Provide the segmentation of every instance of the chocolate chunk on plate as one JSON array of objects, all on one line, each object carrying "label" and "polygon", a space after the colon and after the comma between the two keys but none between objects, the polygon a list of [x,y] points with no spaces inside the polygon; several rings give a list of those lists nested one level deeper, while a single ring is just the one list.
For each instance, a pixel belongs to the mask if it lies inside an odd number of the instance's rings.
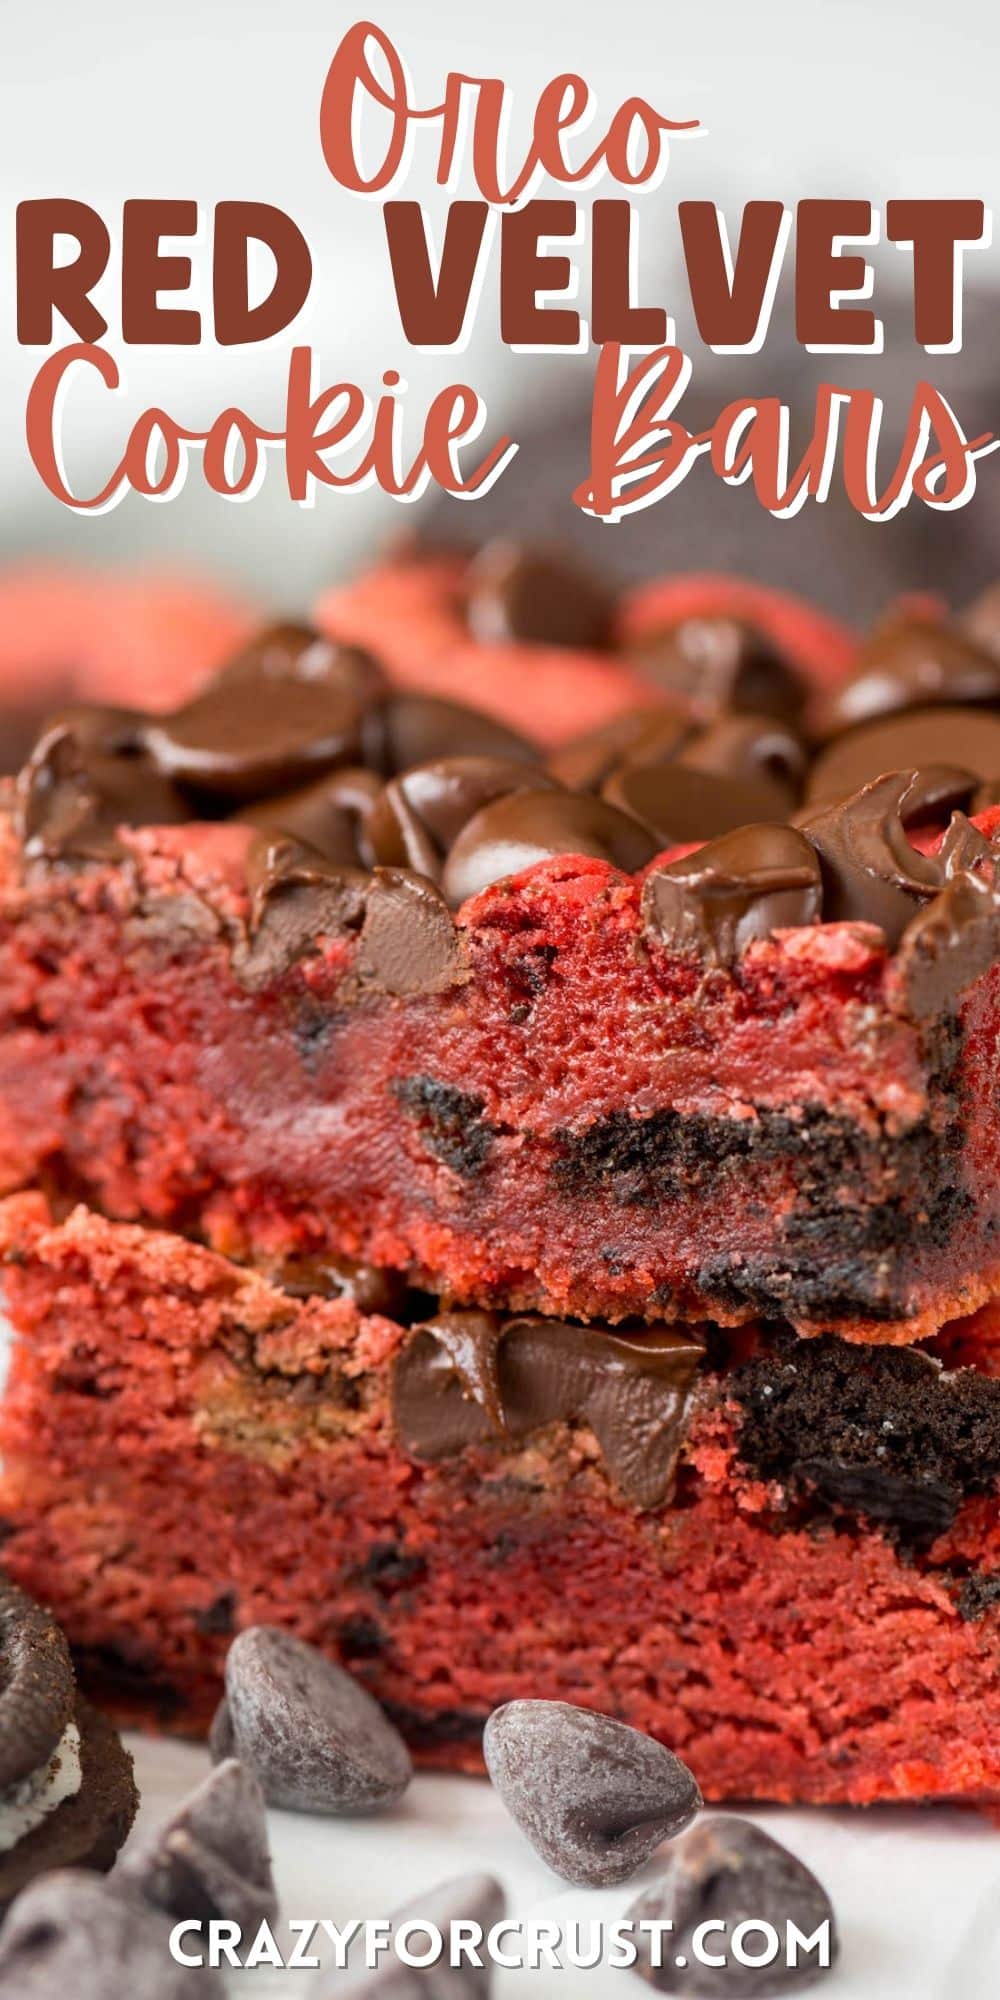
[{"label": "chocolate chunk on plate", "polygon": [[[635,1924],[669,1923],[673,1929],[662,1935],[661,1964],[655,1964],[651,1932],[636,1932],[640,1955],[636,1969],[659,1991],[722,2000],[796,1992],[824,1977],[836,1959],[838,1942],[833,1910],[828,1895],[812,1872],[787,1848],[746,1819],[720,1816],[701,1820],[667,1851],[664,1874],[631,1905],[626,1915]],[[724,1966],[701,1963],[708,1954],[726,1959]],[[717,1928],[702,1933],[701,1948],[695,1934],[706,1924]],[[740,1958],[764,1960],[768,1963],[742,1964]],[[819,1933],[819,1941],[808,1950],[805,1945]]]},{"label": "chocolate chunk on plate", "polygon": [[238,1923],[244,1935],[255,1933],[262,1921],[274,1921],[278,1908],[272,1873],[263,1792],[255,1775],[236,1760],[226,1758],[163,1825],[136,1838],[119,1864],[116,1877],[141,1894],[154,1906],[177,1919],[189,1918],[203,1923],[221,1917]]},{"label": "chocolate chunk on plate", "polygon": [[171,1926],[167,1918],[139,1898],[86,1872],[61,1868],[32,1884],[18,1899],[0,1930],[0,2000],[224,2000],[225,1986],[221,1974],[206,1967],[186,1967],[172,1959],[169,1944]]},{"label": "chocolate chunk on plate", "polygon": [[358,1682],[314,1648],[276,1628],[256,1626],[239,1633],[226,1658],[226,1707],[216,1718],[210,1740],[213,1757],[234,1755],[256,1773],[268,1804],[300,1811],[348,1815],[372,1813],[397,1801],[413,1776],[409,1754],[400,1736],[377,1703]]},{"label": "chocolate chunk on plate", "polygon": [[703,1801],[694,1777],[680,1759],[653,1738],[611,1718],[558,1701],[519,1700],[495,1709],[485,1727],[483,1747],[490,1779],[527,1838],[554,1871],[573,1883],[601,1888],[629,1879],[664,1839],[672,1838],[687,1825]]}]

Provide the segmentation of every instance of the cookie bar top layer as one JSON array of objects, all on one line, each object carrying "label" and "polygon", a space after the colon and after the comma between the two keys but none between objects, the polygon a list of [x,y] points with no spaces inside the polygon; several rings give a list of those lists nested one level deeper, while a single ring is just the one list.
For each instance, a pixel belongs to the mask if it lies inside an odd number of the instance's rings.
[{"label": "cookie bar top layer", "polygon": [[[66,712],[45,730],[8,803],[0,900],[0,1148],[5,1186],[39,1177],[121,1215],[168,1221],[242,1254],[263,1247],[360,1253],[463,1301],[602,1317],[743,1319],[762,1312],[865,1339],[910,1341],[992,1297],[998,1281],[995,1105],[998,897],[992,840],[999,670],[992,654],[950,627],[903,619],[875,638],[848,681],[817,694],[766,636],[738,621],[700,618],[660,632],[643,669],[659,696],[541,759],[531,739],[455,701],[400,692],[371,655],[297,626],[268,631],[186,706],[165,715],[93,708]],[[508,562],[488,577],[489,618],[536,627],[539,567]],[[600,594],[543,569],[548,636],[602,616]],[[911,765],[884,773],[885,730],[903,732]]]},{"label": "cookie bar top layer", "polygon": [[[4,1280],[18,1340],[2,1416],[5,1558],[15,1576],[56,1603],[83,1671],[121,1711],[187,1730],[208,1725],[231,1635],[250,1623],[281,1624],[340,1659],[386,1704],[423,1762],[478,1769],[482,1723],[497,1702],[540,1694],[611,1711],[677,1747],[709,1796],[844,1801],[1000,1798],[996,1480],[1000,1471],[1000,1348],[986,1318],[926,1350],[864,1349],[753,1330],[676,1336],[667,1368],[667,1335],[567,1323],[565,1355],[547,1322],[452,1311],[387,1291],[377,1312],[359,1307],[373,1274],[314,1269],[275,1264],[269,1277],[239,1269],[199,1245],[77,1211],[56,1227],[37,1196],[19,1196],[0,1209]],[[609,1432],[601,1385],[631,1405],[632,1422]],[[637,1489],[669,1432],[669,1477]]]}]

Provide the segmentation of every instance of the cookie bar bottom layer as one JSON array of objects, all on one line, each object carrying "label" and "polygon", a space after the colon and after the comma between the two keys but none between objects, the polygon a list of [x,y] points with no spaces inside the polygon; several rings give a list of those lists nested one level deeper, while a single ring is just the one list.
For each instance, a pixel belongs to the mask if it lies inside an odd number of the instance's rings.
[{"label": "cookie bar bottom layer", "polygon": [[230,1634],[254,1620],[286,1625],[340,1657],[390,1709],[424,1764],[478,1770],[482,1723],[493,1705],[516,1696],[564,1697],[622,1717],[667,1741],[692,1765],[707,1797],[855,1803],[933,1798],[1000,1803],[1000,1337],[989,1315],[940,1338],[943,1371],[919,1354],[744,1332],[724,1356],[714,1335],[690,1402],[672,1497],[642,1510],[616,1487],[594,1431],[562,1421],[505,1443],[479,1443],[433,1465],[414,1463],[396,1441],[390,1403],[392,1368],[415,1336],[406,1326],[341,1299],[299,1298],[189,1242],[78,1211],[54,1226],[40,1197],[28,1194],[0,1208],[7,1302],[17,1335],[0,1427],[4,1566],[64,1622],[84,1676],[122,1715],[189,1732],[204,1729],[217,1697]]}]

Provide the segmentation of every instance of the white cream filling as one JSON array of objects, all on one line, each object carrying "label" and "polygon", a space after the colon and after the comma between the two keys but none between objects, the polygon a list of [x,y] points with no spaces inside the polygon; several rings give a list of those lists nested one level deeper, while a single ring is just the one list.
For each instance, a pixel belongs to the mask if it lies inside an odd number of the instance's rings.
[{"label": "white cream filling", "polygon": [[16,1845],[54,1810],[80,1790],[82,1779],[79,1729],[72,1721],[67,1726],[53,1753],[46,1763],[0,1794],[0,1852],[6,1852]]}]

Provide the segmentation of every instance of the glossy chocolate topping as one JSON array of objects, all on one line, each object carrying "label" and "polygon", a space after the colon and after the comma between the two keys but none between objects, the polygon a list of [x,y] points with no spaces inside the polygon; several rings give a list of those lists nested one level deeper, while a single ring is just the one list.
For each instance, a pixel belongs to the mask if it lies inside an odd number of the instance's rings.
[{"label": "glossy chocolate topping", "polygon": [[1000,951],[1000,893],[988,877],[960,871],[910,922],[902,940],[897,963],[910,1011],[919,1018],[928,1018],[949,1006],[954,996],[989,968]]},{"label": "glossy chocolate topping", "polygon": [[313,949],[320,938],[358,930],[364,920],[369,879],[365,872],[332,863],[316,850],[284,834],[260,832],[249,848],[246,869],[250,906],[247,946],[236,960],[240,977],[249,985],[265,985]]},{"label": "glossy chocolate topping", "polygon": [[601,859],[628,873],[640,869],[655,855],[658,843],[636,820],[607,802],[588,795],[532,789],[498,798],[475,815],[462,830],[451,849],[442,875],[446,901],[455,908],[493,883],[550,857],[569,853]]},{"label": "glossy chocolate topping", "polygon": [[775,930],[818,922],[822,904],[820,865],[811,843],[791,826],[764,824],[747,826],[708,843],[689,856],[655,869],[646,880],[641,907],[647,931],[667,948],[693,952],[709,963],[727,965],[754,940],[769,936]]},{"label": "glossy chocolate topping", "polygon": [[317,850],[328,860],[346,866],[367,866],[371,857],[366,828],[382,788],[379,776],[363,767],[350,766],[334,771],[304,787],[277,795],[242,809],[241,818],[269,834],[284,833]]},{"label": "glossy chocolate topping", "polygon": [[167,716],[149,718],[144,734],[146,748],[163,774],[213,798],[243,802],[303,782],[319,771],[362,759],[362,728],[365,716],[387,691],[383,675],[367,654],[335,644],[307,628],[281,626],[267,631],[188,704]]},{"label": "glossy chocolate topping", "polygon": [[958,628],[940,621],[903,616],[887,620],[864,645],[852,675],[816,705],[811,719],[817,736],[825,737],[896,712],[939,704],[1000,705],[1000,663]]},{"label": "glossy chocolate topping", "polygon": [[648,828],[654,842],[654,850],[703,841],[755,821],[782,818],[792,808],[787,789],[763,776],[753,778],[707,773],[674,760],[656,764],[624,764],[605,781],[601,796],[623,814],[630,815]]},{"label": "glossy chocolate topping", "polygon": [[823,879],[823,916],[829,921],[861,921],[877,925],[884,931],[890,949],[894,949],[921,902],[937,894],[958,870],[992,858],[989,843],[960,815],[955,815],[938,854],[920,854],[908,838],[906,827],[925,816],[927,793],[919,772],[894,772],[875,781],[849,799],[800,819],[799,825],[819,856]]},{"label": "glossy chocolate topping", "polygon": [[550,784],[544,772],[528,772],[523,762],[491,757],[456,756],[418,765],[386,784],[366,822],[366,838],[370,861],[383,865],[407,867],[438,881],[447,854],[468,821],[491,801],[526,788],[545,789]]},{"label": "glossy chocolate topping", "polygon": [[398,1320],[404,1318],[410,1289],[404,1273],[324,1252],[289,1256],[267,1273],[269,1280],[295,1299],[349,1299],[364,1315],[379,1314]]},{"label": "glossy chocolate topping", "polygon": [[615,605],[611,592],[589,571],[578,567],[555,553],[533,550],[512,543],[500,542],[487,545],[469,566],[467,616],[474,637],[484,643],[524,642],[583,651],[603,650],[611,644]]},{"label": "glossy chocolate topping", "polygon": [[535,766],[539,754],[534,744],[483,710],[436,696],[400,693],[369,713],[364,726],[364,763],[390,777],[415,765],[458,755],[495,757]]},{"label": "glossy chocolate topping", "polygon": [[399,996],[443,991],[454,984],[460,975],[459,940],[449,911],[437,888],[423,877],[404,870],[376,868],[369,882],[357,964],[358,975],[387,993]]},{"label": "glossy chocolate topping", "polygon": [[454,1456],[475,1444],[517,1442],[552,1423],[582,1422],[591,1427],[609,1476],[624,1497],[640,1507],[654,1507],[669,1498],[698,1368],[704,1353],[703,1343],[693,1331],[654,1326],[636,1334],[527,1316],[508,1318],[481,1312],[454,1312],[417,1327],[395,1360],[392,1387],[393,1419],[404,1451],[431,1462]]},{"label": "glossy chocolate topping", "polygon": [[635,643],[629,658],[653,679],[664,694],[680,700],[703,720],[727,711],[750,712],[792,719],[800,713],[806,700],[806,685],[796,671],[763,634],[747,623],[732,617],[691,617]]},{"label": "glossy chocolate topping", "polygon": [[842,798],[889,771],[946,765],[966,771],[986,781],[1000,776],[1000,715],[980,709],[944,705],[909,711],[857,727],[835,739],[815,758],[805,794],[808,802]]},{"label": "glossy chocolate topping", "polygon": [[48,724],[17,780],[19,830],[28,856],[71,861],[105,860],[121,852],[116,830],[122,826],[182,824],[192,817],[191,807],[178,789],[162,776],[135,743],[134,719],[127,710],[68,710]]},{"label": "glossy chocolate topping", "polygon": [[566,789],[580,791],[600,791],[605,780],[624,762],[657,762],[678,753],[692,732],[691,718],[684,710],[659,706],[626,710],[599,727],[571,740],[550,755],[546,765],[550,775]]},{"label": "glossy chocolate topping", "polygon": [[677,755],[680,763],[692,769],[743,782],[765,783],[781,794],[789,810],[802,798],[808,766],[808,755],[802,739],[790,725],[774,717],[746,714],[724,715],[688,737]]}]

